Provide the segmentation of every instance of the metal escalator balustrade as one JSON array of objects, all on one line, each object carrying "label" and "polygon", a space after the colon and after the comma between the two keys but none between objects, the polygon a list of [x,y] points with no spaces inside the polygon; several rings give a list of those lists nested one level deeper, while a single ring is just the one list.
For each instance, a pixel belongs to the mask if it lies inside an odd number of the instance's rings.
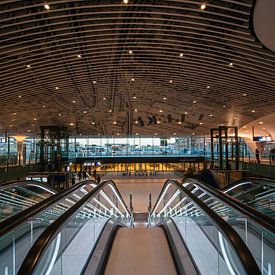
[{"label": "metal escalator balustrade", "polygon": [[235,230],[222,218],[211,209],[206,204],[178,182],[174,180],[167,180],[151,213],[149,213],[152,225],[156,225],[160,222],[170,218],[174,221],[191,256],[198,269],[201,274],[261,274],[260,270],[250,251]]},{"label": "metal escalator balustrade", "polygon": [[121,196],[113,181],[107,180],[102,182],[74,205],[47,228],[35,242],[22,264],[17,274],[80,274],[85,267],[104,227],[109,220],[113,218],[117,221],[128,225],[132,224],[131,219],[131,214]]},{"label": "metal escalator balustrade", "polygon": [[183,182],[183,186],[190,189],[192,193],[198,197],[201,200],[217,214],[224,219],[237,231],[250,250],[260,269],[263,274],[272,274],[272,269],[274,273],[275,265],[275,232],[274,219],[259,212],[236,199],[206,185],[198,180],[191,179],[187,179]]},{"label": "metal escalator balustrade", "polygon": [[17,181],[11,183],[0,185],[0,222],[33,205],[55,194],[57,192],[44,184],[38,182],[32,181]]},{"label": "metal escalator balustrade", "polygon": [[55,220],[59,217],[96,186],[96,182],[88,180],[77,184],[68,189],[54,195],[40,202],[0,223],[0,274],[16,274],[22,262],[32,245],[42,232]]},{"label": "metal escalator balustrade", "polygon": [[247,179],[242,179],[235,182],[231,184],[227,187],[222,190],[225,193],[236,198],[241,201],[254,208],[258,211],[268,216],[275,218],[275,182],[271,180],[267,179],[259,178],[245,178]]}]

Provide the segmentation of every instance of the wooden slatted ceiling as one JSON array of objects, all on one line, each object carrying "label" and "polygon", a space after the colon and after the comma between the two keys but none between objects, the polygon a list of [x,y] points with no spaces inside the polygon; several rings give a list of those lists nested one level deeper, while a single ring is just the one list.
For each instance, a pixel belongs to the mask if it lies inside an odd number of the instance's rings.
[{"label": "wooden slatted ceiling", "polygon": [[[151,0],[129,0],[127,5],[118,0],[86,1],[10,1],[0,2],[0,130],[13,133],[38,132],[39,125],[70,125],[72,132],[87,134],[157,134],[161,135],[182,134],[209,134],[209,128],[221,125],[243,125],[255,119],[273,112],[275,108],[275,54],[262,46],[253,34],[253,0],[210,0],[206,1],[190,0],[161,1]],[[46,3],[51,7],[48,11],[44,6]],[[201,4],[205,4],[206,8],[202,11]]]}]

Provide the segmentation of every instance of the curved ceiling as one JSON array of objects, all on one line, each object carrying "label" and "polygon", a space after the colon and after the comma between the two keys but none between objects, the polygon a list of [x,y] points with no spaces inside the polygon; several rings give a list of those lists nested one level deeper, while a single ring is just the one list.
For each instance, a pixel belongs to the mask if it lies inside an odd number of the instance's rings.
[{"label": "curved ceiling", "polygon": [[0,6],[0,71],[0,131],[8,131],[12,133],[38,132],[38,127],[42,125],[68,125],[73,132],[80,134],[102,134],[106,135],[145,134],[171,135],[192,134],[209,134],[209,128],[221,125],[244,125],[275,110],[275,54],[262,46],[252,34],[252,27],[253,0],[209,0],[204,2],[196,0],[118,0],[87,1],[75,0],[30,1],[2,0]]}]

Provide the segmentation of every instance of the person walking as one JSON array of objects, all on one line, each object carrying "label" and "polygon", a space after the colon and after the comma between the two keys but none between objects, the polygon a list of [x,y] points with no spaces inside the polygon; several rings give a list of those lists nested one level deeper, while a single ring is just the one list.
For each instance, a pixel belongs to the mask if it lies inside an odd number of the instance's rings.
[{"label": "person walking", "polygon": [[255,152],[255,156],[258,164],[259,163],[260,165],[260,153],[258,149],[259,148],[256,148]]},{"label": "person walking", "polygon": [[272,165],[274,165],[275,163],[275,147],[271,149],[270,150],[270,160]]}]

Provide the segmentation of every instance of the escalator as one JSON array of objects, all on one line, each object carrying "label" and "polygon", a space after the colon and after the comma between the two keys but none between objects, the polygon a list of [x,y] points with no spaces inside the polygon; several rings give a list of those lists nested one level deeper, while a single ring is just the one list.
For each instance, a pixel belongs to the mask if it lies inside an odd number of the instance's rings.
[{"label": "escalator", "polygon": [[56,220],[44,231],[34,244],[20,267],[18,274],[64,274],[68,275],[85,274],[199,274],[261,274],[259,267],[245,243],[235,230],[211,208],[188,189],[173,180],[167,180],[154,208],[149,210],[148,221],[148,228],[130,228],[133,224],[133,211],[131,207],[129,211],[113,182],[106,181],[101,183]]},{"label": "escalator", "polygon": [[16,274],[23,260],[34,242],[47,227],[75,204],[96,186],[96,182],[88,180],[80,182],[68,189],[53,195],[6,219],[0,223],[0,274]]},{"label": "escalator", "polygon": [[18,181],[1,185],[0,186],[0,222],[33,205],[55,194],[56,191],[44,184],[34,181]]},{"label": "escalator", "polygon": [[267,179],[257,178],[249,178],[245,179],[241,179],[231,184],[222,190],[225,193],[236,198],[242,202],[246,203],[246,204],[267,216],[275,218],[275,182],[271,180]]}]

